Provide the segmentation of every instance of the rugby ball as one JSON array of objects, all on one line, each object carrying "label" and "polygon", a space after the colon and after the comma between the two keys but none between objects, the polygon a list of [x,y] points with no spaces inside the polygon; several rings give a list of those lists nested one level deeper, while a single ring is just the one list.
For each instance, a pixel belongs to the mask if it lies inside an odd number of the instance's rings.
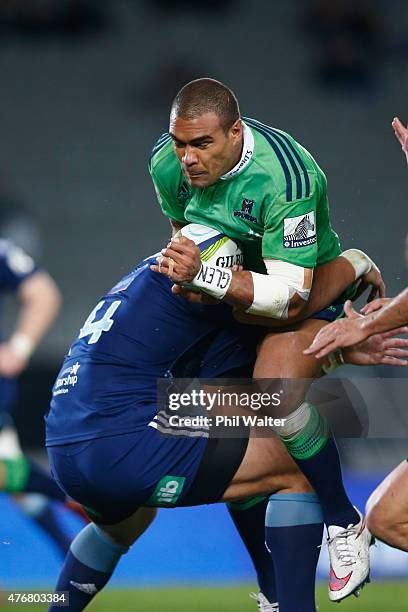
[{"label": "rugby ball", "polygon": [[235,265],[243,265],[243,254],[239,245],[233,240],[218,230],[199,224],[192,223],[185,226],[178,231],[176,236],[182,235],[195,242],[200,251],[200,256],[202,261],[211,266],[216,266],[224,268],[230,268]]}]

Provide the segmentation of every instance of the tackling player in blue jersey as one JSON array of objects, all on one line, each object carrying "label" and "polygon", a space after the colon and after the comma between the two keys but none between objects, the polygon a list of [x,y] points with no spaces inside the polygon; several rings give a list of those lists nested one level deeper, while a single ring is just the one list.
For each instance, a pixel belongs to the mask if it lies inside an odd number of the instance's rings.
[{"label": "tackling player in blue jersey", "polygon": [[[53,475],[65,492],[84,505],[94,521],[76,537],[66,558],[55,590],[70,592],[70,610],[82,610],[107,582],[121,557],[150,524],[156,506],[172,507],[241,499],[285,490],[285,495],[270,499],[266,525],[285,542],[289,517],[300,516],[295,524],[311,541],[321,543],[322,522],[319,504],[309,485],[276,437],[263,438],[249,437],[246,430],[240,438],[215,438],[207,425],[179,428],[172,425],[165,411],[157,411],[157,379],[185,376],[217,377],[252,371],[258,332],[232,321],[230,307],[193,304],[172,294],[170,280],[149,270],[153,259],[148,259],[126,276],[102,298],[83,325],[66,358],[54,386],[51,406],[46,418],[46,439]],[[368,345],[344,356],[352,361],[378,364],[390,349],[385,338],[376,338]],[[298,573],[307,572],[311,603],[302,601],[302,612],[314,611],[314,574],[318,553],[317,544],[311,564],[301,563],[293,579],[295,585]],[[278,604],[265,603],[259,599],[260,610],[278,610]]]}]

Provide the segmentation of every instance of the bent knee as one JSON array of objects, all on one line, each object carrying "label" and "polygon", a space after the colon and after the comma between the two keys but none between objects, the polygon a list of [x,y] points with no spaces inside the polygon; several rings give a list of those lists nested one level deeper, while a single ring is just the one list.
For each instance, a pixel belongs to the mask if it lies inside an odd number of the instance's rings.
[{"label": "bent knee", "polygon": [[366,507],[366,522],[369,530],[374,537],[392,546],[401,547],[400,538],[404,529],[404,525],[405,519],[400,514],[397,509],[380,498],[379,500],[368,500]]},{"label": "bent knee", "polygon": [[380,502],[371,502],[368,500],[366,508],[366,521],[369,531],[377,538],[383,540],[392,527],[392,523],[390,515],[385,511],[384,505]]}]

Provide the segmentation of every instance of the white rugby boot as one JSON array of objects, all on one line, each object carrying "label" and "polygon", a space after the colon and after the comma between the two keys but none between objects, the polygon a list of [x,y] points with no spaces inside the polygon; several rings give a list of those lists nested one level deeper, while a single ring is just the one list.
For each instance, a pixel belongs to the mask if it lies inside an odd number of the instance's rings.
[{"label": "white rugby boot", "polygon": [[279,606],[278,602],[270,603],[264,595],[260,592],[259,594],[254,593],[250,593],[250,597],[257,601],[259,612],[279,612]]},{"label": "white rugby boot", "polygon": [[328,545],[330,562],[329,600],[338,602],[352,594],[358,597],[360,593],[360,589],[369,579],[370,566],[369,551],[370,545],[374,543],[374,539],[368,529],[361,513],[356,509],[360,517],[360,522],[354,525],[351,524],[346,528],[333,525],[328,527]]}]

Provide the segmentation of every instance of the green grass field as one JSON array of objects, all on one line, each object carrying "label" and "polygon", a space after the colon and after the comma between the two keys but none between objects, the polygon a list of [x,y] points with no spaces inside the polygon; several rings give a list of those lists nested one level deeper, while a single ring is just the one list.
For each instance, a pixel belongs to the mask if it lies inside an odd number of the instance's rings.
[{"label": "green grass field", "polygon": [[[193,588],[144,589],[136,590],[110,590],[96,598],[93,604],[88,609],[97,612],[191,612],[257,612],[256,604],[248,598],[248,593],[255,588],[252,584],[239,587]],[[389,582],[370,585],[363,592],[359,599],[353,598],[342,602],[340,606],[335,605],[327,600],[325,587],[318,588],[318,612],[345,612],[349,611],[362,612],[403,612],[408,610],[408,583]],[[19,605],[13,604],[4,606],[16,612],[29,612],[44,611],[46,607],[33,605]]]}]

